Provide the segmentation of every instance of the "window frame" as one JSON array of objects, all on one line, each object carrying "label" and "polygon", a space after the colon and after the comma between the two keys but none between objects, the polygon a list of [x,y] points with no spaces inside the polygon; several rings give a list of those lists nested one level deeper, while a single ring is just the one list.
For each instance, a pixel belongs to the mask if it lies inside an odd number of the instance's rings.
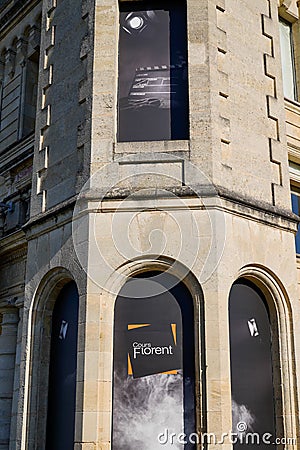
[{"label": "window frame", "polygon": [[[134,133],[130,136],[123,136],[122,128],[124,128],[124,119],[121,118],[120,100],[123,100],[120,94],[122,65],[120,55],[125,54],[124,49],[127,46],[123,45],[123,51],[121,48],[121,28],[123,28],[121,22],[121,14],[127,11],[144,12],[144,10],[149,10],[157,3],[153,1],[137,0],[133,1],[127,0],[119,0],[118,5],[119,5],[118,42],[118,71],[117,94],[116,137],[116,143],[121,145],[132,144],[140,145],[141,142],[186,142],[190,140],[190,91],[188,71],[189,62],[188,43],[187,1],[182,2],[178,0],[175,3],[175,8],[180,6],[184,8],[185,16],[185,42],[186,46],[185,50],[186,56],[186,60],[184,64],[186,75],[186,81],[183,85],[183,90],[186,89],[185,102],[186,100],[184,115],[185,120],[175,121],[174,118],[170,121],[170,129],[168,134],[167,130],[152,136],[151,127],[144,137],[139,133]],[[157,4],[157,10],[166,8],[166,10],[172,11],[172,0],[164,0],[163,4]],[[186,129],[182,130],[182,136],[178,136],[174,130],[177,130],[179,122],[184,124]],[[158,68],[161,64],[146,64],[141,62],[140,64],[142,67],[154,69]],[[170,60],[170,67],[172,72],[176,71],[176,64]],[[176,109],[169,108],[171,116],[175,116]],[[139,125],[141,129],[147,129],[142,121]],[[173,97],[172,101],[176,104]],[[166,67],[164,64],[162,68]]]},{"label": "window frame", "polygon": [[[291,205],[291,209],[295,214],[300,215],[300,161],[295,161],[290,158],[289,161],[289,165],[290,185]],[[298,227],[298,230],[296,235],[295,236],[295,249],[297,257],[300,257],[300,227]],[[295,196],[299,197],[298,212],[294,211],[293,204],[293,196]],[[297,246],[297,243],[297,239],[299,239],[299,242]],[[299,247],[299,251],[297,251],[297,247]]]},{"label": "window frame", "polygon": [[[298,102],[299,100],[298,92],[297,73],[296,52],[293,26],[294,24],[293,22],[279,15],[279,29],[280,51],[281,56],[282,72],[283,90],[284,98],[289,101]],[[289,27],[290,31],[290,47],[291,67],[293,87],[293,98],[287,97],[285,94],[285,87],[283,71],[283,62],[282,58],[283,50],[280,29],[281,23]]]}]

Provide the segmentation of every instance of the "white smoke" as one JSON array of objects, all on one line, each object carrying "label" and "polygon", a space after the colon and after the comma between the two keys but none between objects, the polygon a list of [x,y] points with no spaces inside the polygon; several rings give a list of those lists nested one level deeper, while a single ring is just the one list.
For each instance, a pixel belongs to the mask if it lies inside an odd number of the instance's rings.
[{"label": "white smoke", "polygon": [[237,403],[232,399],[232,424],[233,432],[236,433],[241,434],[238,425],[240,423],[244,423],[247,427],[245,431],[253,431],[252,425],[253,425],[255,421],[255,417],[248,408],[244,404],[240,405]]},{"label": "white smoke", "polygon": [[113,429],[113,450],[160,450],[164,449],[169,450],[183,450],[183,445],[176,441],[172,444],[163,445],[159,443],[158,438],[159,434],[164,432],[166,429],[171,433],[178,435],[184,431],[183,414],[183,378],[181,372],[176,375],[158,374],[136,379],[129,377],[125,380],[118,379],[116,375],[114,380]]}]

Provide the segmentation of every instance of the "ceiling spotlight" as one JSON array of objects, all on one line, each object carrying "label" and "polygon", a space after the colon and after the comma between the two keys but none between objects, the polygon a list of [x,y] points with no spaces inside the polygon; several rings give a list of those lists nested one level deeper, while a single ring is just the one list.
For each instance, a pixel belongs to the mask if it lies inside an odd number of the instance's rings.
[{"label": "ceiling spotlight", "polygon": [[155,21],[156,16],[154,11],[139,11],[135,12],[131,12],[127,14],[125,18],[122,19],[122,26],[123,30],[132,35],[138,34],[144,31],[151,22]]},{"label": "ceiling spotlight", "polygon": [[134,29],[134,30],[138,30],[142,28],[144,24],[144,22],[143,18],[138,16],[133,16],[129,21],[129,23],[130,27]]}]

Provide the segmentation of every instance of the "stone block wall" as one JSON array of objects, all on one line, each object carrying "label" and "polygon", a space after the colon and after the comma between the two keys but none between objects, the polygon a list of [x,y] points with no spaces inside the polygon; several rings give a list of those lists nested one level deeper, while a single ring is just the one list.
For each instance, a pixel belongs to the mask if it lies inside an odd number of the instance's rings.
[{"label": "stone block wall", "polygon": [[[228,311],[228,299],[233,282],[244,275],[262,289],[277,321],[279,354],[273,360],[280,373],[276,387],[284,430],[288,435],[296,436],[299,428],[298,420],[297,375],[299,368],[300,335],[297,328],[300,315],[294,241],[297,220],[290,209],[284,106],[279,53],[279,38],[276,0],[203,0],[187,0],[187,12],[190,137],[183,141],[116,142],[117,110],[119,3],[115,0],[43,0],[38,99],[34,151],[30,218],[21,232],[5,239],[5,257],[21,248],[22,252],[8,265],[1,265],[0,292],[2,327],[0,338],[0,360],[3,342],[11,335],[7,368],[10,373],[4,422],[3,450],[11,449],[42,449],[45,443],[52,310],[59,291],[67,281],[75,280],[80,295],[75,450],[111,449],[113,334],[114,302],[125,279],[145,270],[168,270],[185,281],[197,306],[201,300],[203,306],[195,321],[197,376],[197,413],[199,430],[220,435],[231,430],[231,390]],[[11,275],[14,270],[18,275],[15,285]],[[7,303],[7,299],[18,298],[13,305]],[[227,441],[221,448],[233,449]]]}]

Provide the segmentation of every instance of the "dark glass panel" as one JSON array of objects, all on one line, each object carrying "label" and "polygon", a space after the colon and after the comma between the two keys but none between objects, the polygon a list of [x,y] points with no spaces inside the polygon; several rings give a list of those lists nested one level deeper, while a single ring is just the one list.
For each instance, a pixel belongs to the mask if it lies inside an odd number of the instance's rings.
[{"label": "dark glass panel", "polygon": [[185,3],[174,0],[161,2],[120,2],[119,75],[118,108],[118,141],[168,140],[173,139],[188,139],[189,133],[188,108],[187,42],[186,15]]},{"label": "dark glass panel", "polygon": [[77,352],[78,318],[78,306],[79,300],[77,288],[75,282],[69,282],[62,290],[56,301],[53,312],[52,323],[51,348],[49,378],[48,412],[47,419],[47,429],[46,450],[73,450],[74,446],[75,414],[76,388]]},{"label": "dark glass panel", "polygon": [[[250,448],[268,449],[270,445],[264,444],[262,440],[265,433],[272,434],[272,443],[276,439],[275,424],[275,406],[272,369],[272,346],[270,322],[267,306],[263,294],[252,284],[245,280],[235,283],[230,291],[229,310],[230,335],[231,377],[233,413],[233,431],[243,440],[234,445],[234,450]],[[259,446],[255,443],[247,444],[245,440],[247,433],[259,433]],[[239,423],[245,424],[246,433],[240,433],[241,427]]]},{"label": "dark glass panel", "polygon": [[[195,431],[195,361],[193,300],[187,288],[169,275],[160,274],[156,282],[152,277],[153,273],[128,280],[116,300],[114,326],[114,375],[113,398],[113,450],[145,450],[157,447],[159,434],[165,434],[161,439],[162,443],[173,431],[177,436],[183,432],[188,436]],[[180,447],[175,448],[195,449],[194,445],[190,443]]]}]

